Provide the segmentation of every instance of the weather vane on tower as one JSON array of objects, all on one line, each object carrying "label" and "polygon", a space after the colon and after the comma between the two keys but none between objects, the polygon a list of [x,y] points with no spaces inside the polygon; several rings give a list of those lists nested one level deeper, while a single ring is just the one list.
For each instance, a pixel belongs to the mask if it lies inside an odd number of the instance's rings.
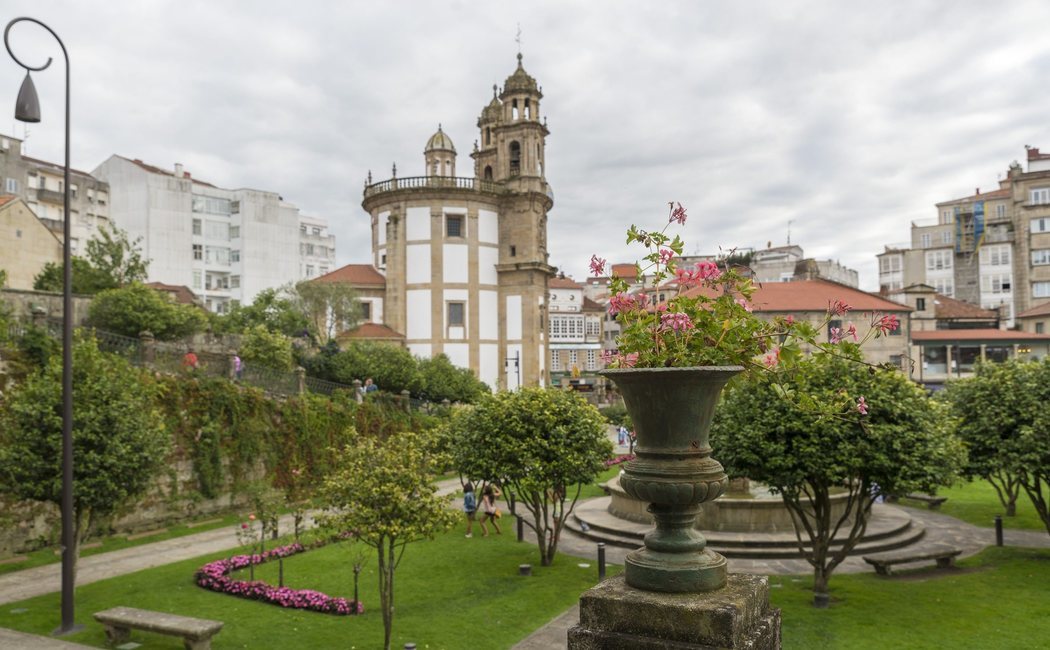
[{"label": "weather vane on tower", "polygon": [[518,46],[518,51],[519,57],[521,54],[521,33],[520,22],[517,25],[517,32],[515,40]]}]

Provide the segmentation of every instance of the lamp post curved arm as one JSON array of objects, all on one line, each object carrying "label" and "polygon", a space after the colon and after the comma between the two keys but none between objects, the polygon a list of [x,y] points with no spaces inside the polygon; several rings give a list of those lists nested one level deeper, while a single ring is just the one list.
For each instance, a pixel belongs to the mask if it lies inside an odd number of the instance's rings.
[{"label": "lamp post curved arm", "polygon": [[62,488],[61,508],[62,528],[62,573],[61,624],[55,634],[66,634],[77,630],[74,620],[74,596],[75,568],[74,564],[75,530],[73,515],[73,445],[72,430],[73,408],[72,367],[72,279],[70,205],[71,201],[70,166],[70,69],[68,53],[63,42],[54,30],[41,21],[30,17],[18,17],[7,23],[4,32],[4,43],[8,53],[15,62],[26,70],[26,75],[16,103],[16,119],[29,122],[40,122],[40,104],[29,72],[46,70],[52,62],[51,56],[42,66],[29,66],[16,56],[9,43],[9,35],[13,26],[24,21],[36,24],[52,35],[61,48],[66,65],[65,74],[65,145],[63,225],[63,361],[62,384],[63,409]]}]

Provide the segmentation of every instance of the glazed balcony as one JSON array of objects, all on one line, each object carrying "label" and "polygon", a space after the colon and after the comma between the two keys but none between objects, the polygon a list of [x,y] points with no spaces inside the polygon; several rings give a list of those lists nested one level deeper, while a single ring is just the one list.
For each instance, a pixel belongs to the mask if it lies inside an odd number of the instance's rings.
[{"label": "glazed balcony", "polygon": [[365,186],[364,198],[368,198],[382,193],[406,190],[414,190],[455,189],[491,193],[500,193],[504,191],[501,184],[472,177],[414,176],[416,177],[397,177]]}]

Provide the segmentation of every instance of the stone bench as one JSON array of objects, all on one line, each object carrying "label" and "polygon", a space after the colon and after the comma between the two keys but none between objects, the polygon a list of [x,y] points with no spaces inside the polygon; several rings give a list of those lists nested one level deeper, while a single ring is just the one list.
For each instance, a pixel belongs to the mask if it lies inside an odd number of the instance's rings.
[{"label": "stone bench", "polygon": [[116,607],[94,614],[94,619],[103,625],[109,642],[114,645],[128,642],[131,628],[160,634],[183,637],[186,650],[211,650],[211,638],[223,628],[224,622],[193,618],[171,614],[127,607]]},{"label": "stone bench", "polygon": [[872,555],[863,556],[864,561],[874,566],[876,573],[885,576],[891,575],[891,569],[893,565],[930,560],[936,560],[938,568],[947,568],[953,566],[955,557],[961,554],[961,549],[945,546],[921,548],[913,551],[907,549]]}]

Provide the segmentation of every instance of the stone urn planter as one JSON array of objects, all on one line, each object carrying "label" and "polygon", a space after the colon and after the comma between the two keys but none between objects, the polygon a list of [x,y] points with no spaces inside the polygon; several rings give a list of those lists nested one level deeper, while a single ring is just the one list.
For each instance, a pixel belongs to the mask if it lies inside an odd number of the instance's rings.
[{"label": "stone urn planter", "polygon": [[728,479],[720,463],[710,456],[709,429],[719,396],[727,381],[744,370],[739,366],[712,367],[608,369],[599,373],[615,383],[622,395],[636,431],[635,459],[624,465],[619,484],[628,495],[650,504],[648,509],[655,521],[655,528],[643,538],[645,546],[628,554],[625,563],[626,585],[648,591],[688,593],[718,590],[727,584],[726,558],[706,547],[706,539],[693,525],[704,503],[714,500],[726,491]]}]

